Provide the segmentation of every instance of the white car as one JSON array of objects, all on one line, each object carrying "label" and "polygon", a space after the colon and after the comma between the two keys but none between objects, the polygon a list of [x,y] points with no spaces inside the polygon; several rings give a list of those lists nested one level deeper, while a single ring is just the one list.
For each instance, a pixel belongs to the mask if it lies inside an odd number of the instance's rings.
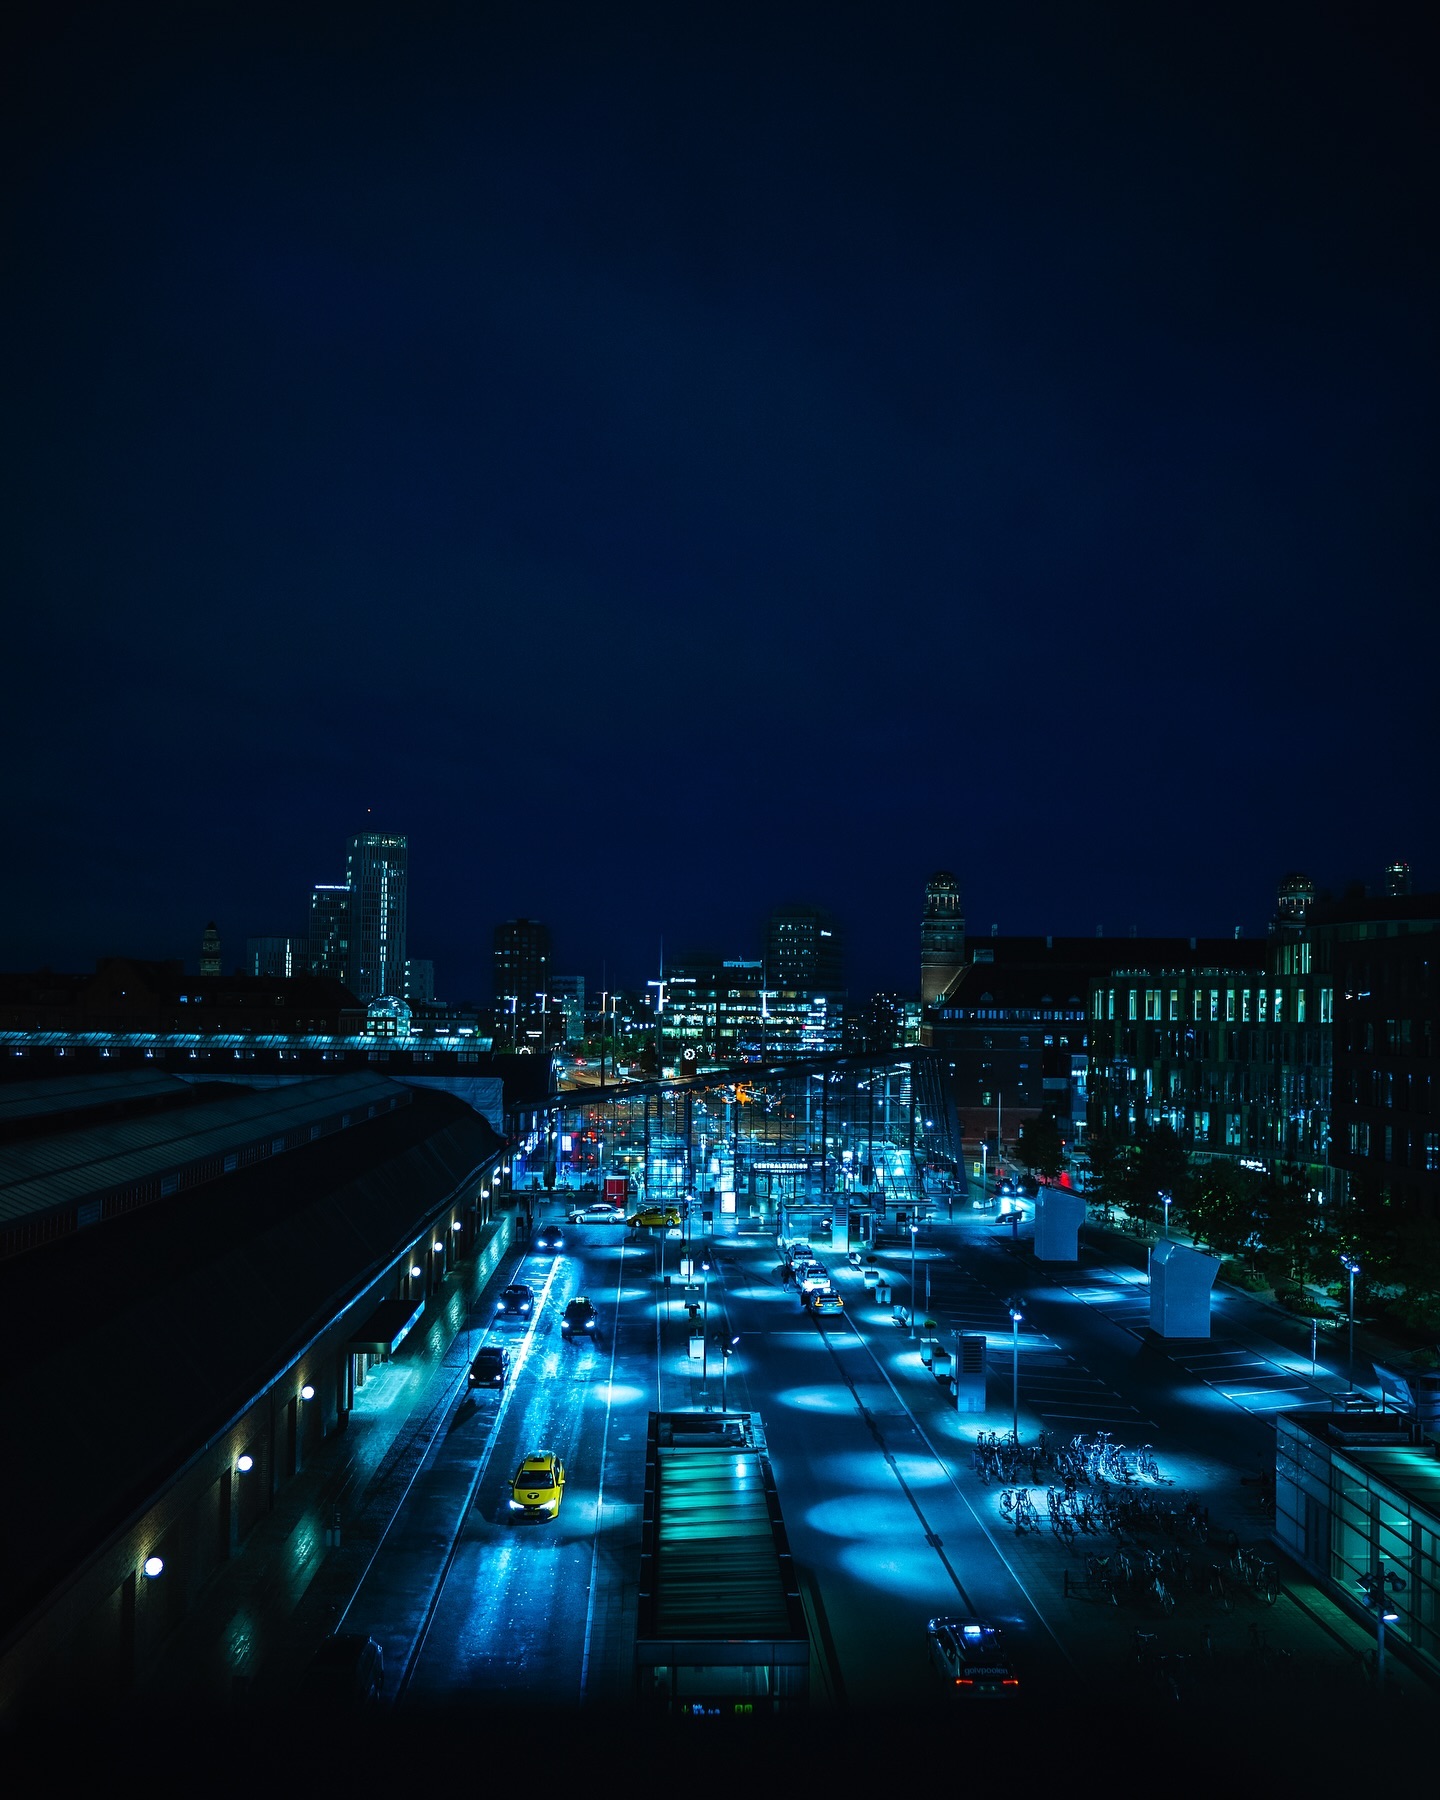
[{"label": "white car", "polygon": [[802,1294],[808,1290],[830,1287],[830,1279],[827,1271],[818,1263],[813,1262],[796,1267],[796,1277],[797,1285]]},{"label": "white car", "polygon": [[625,1209],[600,1203],[572,1212],[569,1216],[569,1222],[573,1224],[624,1224],[626,1217]]}]

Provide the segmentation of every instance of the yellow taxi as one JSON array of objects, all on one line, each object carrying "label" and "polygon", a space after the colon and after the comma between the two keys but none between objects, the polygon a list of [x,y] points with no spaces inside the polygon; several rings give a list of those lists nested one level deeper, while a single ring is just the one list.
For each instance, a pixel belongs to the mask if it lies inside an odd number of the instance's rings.
[{"label": "yellow taxi", "polygon": [[646,1207],[632,1215],[628,1222],[632,1227],[649,1228],[667,1228],[681,1226],[681,1213],[675,1208]]},{"label": "yellow taxi", "polygon": [[566,1478],[563,1464],[553,1451],[544,1450],[527,1455],[523,1460],[512,1483],[510,1506],[512,1512],[534,1517],[555,1518],[560,1510]]}]

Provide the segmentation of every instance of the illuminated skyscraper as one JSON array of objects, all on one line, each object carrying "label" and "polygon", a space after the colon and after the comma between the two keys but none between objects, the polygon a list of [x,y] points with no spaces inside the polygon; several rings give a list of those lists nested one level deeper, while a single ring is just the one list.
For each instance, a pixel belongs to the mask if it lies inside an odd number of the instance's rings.
[{"label": "illuminated skyscraper", "polygon": [[965,923],[958,880],[946,870],[933,874],[926,886],[925,908],[921,926],[921,1005],[937,1005],[957,982],[965,967]]},{"label": "illuminated skyscraper", "polygon": [[776,910],[767,921],[765,971],[768,986],[777,989],[795,989],[810,992],[839,993],[844,989],[843,949],[839,925],[829,914],[814,906],[792,906]]},{"label": "illuminated skyscraper", "polygon": [[404,996],[405,983],[408,845],[405,835],[362,833],[348,839],[347,870],[351,899],[350,988],[359,1000]]},{"label": "illuminated skyscraper", "polygon": [[219,976],[222,972],[220,939],[216,922],[212,920],[207,923],[203,936],[199,974],[203,976]]},{"label": "illuminated skyscraper", "polygon": [[[493,940],[493,989],[496,1036],[512,1044],[523,1038],[527,1024],[539,1022],[543,1012],[548,1012],[550,940],[547,926],[536,920],[521,917],[496,925]],[[541,994],[547,998],[542,1006]]]},{"label": "illuminated skyscraper", "polygon": [[1389,898],[1403,898],[1411,894],[1411,873],[1409,865],[1405,861],[1397,859],[1389,864],[1386,869],[1386,893]]},{"label": "illuminated skyscraper", "polygon": [[270,936],[246,939],[245,974],[289,979],[309,973],[308,940],[304,937]]},{"label": "illuminated skyscraper", "polygon": [[341,884],[317,884],[312,888],[308,946],[309,973],[329,977],[348,985],[350,974],[351,924],[351,895],[348,886]]}]

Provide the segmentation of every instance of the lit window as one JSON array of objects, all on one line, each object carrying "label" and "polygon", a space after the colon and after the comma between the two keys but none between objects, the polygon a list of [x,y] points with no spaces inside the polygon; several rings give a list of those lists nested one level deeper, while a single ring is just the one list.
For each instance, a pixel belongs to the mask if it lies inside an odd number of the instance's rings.
[{"label": "lit window", "polygon": [[1217,1022],[1219,1015],[1219,989],[1211,989],[1209,995],[1209,1022]]},{"label": "lit window", "polygon": [[1258,1022],[1266,1024],[1268,1016],[1268,990],[1262,988],[1257,991],[1258,1010],[1257,1014]]},{"label": "lit window", "polygon": [[1137,1020],[1138,991],[1131,988],[1128,992],[1128,1019],[1132,1021]]},{"label": "lit window", "polygon": [[1176,1022],[1179,1018],[1179,990],[1170,990],[1168,998],[1168,1017],[1170,1022]]},{"label": "lit window", "polygon": [[1278,988],[1274,992],[1274,1002],[1273,1021],[1277,1024],[1282,1023],[1283,1005],[1283,991]]},{"label": "lit window", "polygon": [[1306,1023],[1307,1007],[1307,998],[1305,988],[1299,988],[1296,993],[1296,1022],[1302,1024]]},{"label": "lit window", "polygon": [[1202,1009],[1203,999],[1201,990],[1197,988],[1192,991],[1192,1017],[1194,1021],[1200,1021],[1202,1017]]},{"label": "lit window", "polygon": [[1236,991],[1233,987],[1226,990],[1226,1022],[1234,1022],[1236,1017]]},{"label": "lit window", "polygon": [[1157,989],[1146,989],[1145,994],[1145,1017],[1147,1021],[1159,1021],[1161,1017],[1161,991]]},{"label": "lit window", "polygon": [[1242,1022],[1251,1022],[1251,991],[1247,988],[1242,991],[1241,1000],[1242,1010],[1241,1014]]}]

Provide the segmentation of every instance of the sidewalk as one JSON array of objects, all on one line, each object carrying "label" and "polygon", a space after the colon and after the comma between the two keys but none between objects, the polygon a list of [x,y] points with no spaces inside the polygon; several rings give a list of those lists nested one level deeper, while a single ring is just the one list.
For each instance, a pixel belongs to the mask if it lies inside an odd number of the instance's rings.
[{"label": "sidewalk", "polygon": [[[155,1698],[221,1706],[250,1695],[286,1692],[359,1583],[389,1522],[440,1431],[457,1387],[455,1344],[483,1290],[496,1276],[510,1246],[513,1219],[506,1213],[483,1232],[475,1255],[449,1272],[396,1358],[374,1369],[357,1393],[349,1424],[310,1452],[303,1470],[283,1488],[233,1559],[210,1579],[193,1611],[169,1641],[157,1666],[142,1677],[142,1689]],[[302,1608],[316,1613],[312,1628],[296,1642],[295,1620]]]}]

